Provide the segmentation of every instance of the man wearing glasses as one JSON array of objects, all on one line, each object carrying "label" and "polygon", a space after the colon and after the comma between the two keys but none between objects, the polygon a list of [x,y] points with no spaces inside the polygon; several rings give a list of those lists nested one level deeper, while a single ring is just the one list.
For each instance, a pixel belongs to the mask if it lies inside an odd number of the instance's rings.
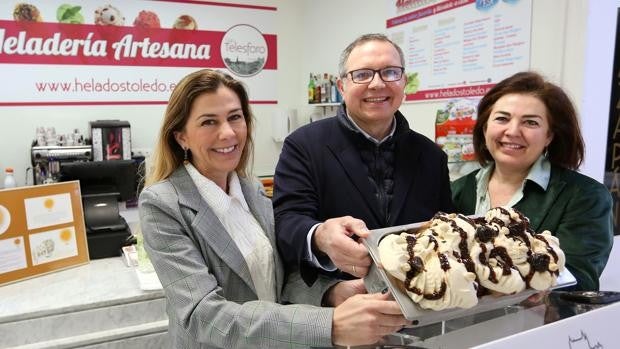
[{"label": "man wearing glasses", "polygon": [[341,272],[357,277],[366,276],[371,262],[367,249],[356,238],[368,236],[368,230],[429,220],[437,211],[453,212],[446,156],[432,141],[410,129],[407,120],[398,110],[403,100],[406,81],[404,56],[402,50],[383,34],[367,34],[358,38],[343,51],[340,61],[338,87],[343,96],[343,102],[336,116],[311,123],[295,131],[285,140],[275,173],[274,208],[277,239],[279,251],[291,269],[299,269],[306,283],[313,284],[318,272],[330,273],[335,277],[342,277]]}]

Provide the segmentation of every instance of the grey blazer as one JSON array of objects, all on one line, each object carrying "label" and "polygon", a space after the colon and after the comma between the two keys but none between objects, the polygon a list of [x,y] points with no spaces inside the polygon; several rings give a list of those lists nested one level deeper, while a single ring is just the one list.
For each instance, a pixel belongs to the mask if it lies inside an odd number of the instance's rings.
[{"label": "grey blazer", "polygon": [[[168,179],[146,188],[141,194],[139,200],[141,229],[144,236],[145,247],[165,291],[169,321],[169,330],[173,348],[304,348],[314,346],[327,347],[332,345],[331,338],[333,309],[302,304],[319,304],[323,294],[333,283],[325,279],[311,288],[305,285],[298,274],[292,274],[286,281],[281,259],[276,253],[275,264],[278,301],[282,303],[303,303],[284,305],[258,300],[248,267],[236,245],[212,210],[202,198],[187,171],[182,165]],[[273,214],[271,202],[265,195],[260,184],[240,177],[242,191],[252,213],[267,235],[276,252]]]}]

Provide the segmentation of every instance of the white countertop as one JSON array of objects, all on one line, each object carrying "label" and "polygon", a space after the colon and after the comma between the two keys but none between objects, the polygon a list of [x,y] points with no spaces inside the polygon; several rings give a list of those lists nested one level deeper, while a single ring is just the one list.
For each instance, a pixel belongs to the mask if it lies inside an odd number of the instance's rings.
[{"label": "white countertop", "polygon": [[45,316],[78,310],[96,308],[125,303],[159,298],[163,298],[163,290],[145,291],[141,290],[135,269],[126,266],[121,257],[113,257],[102,259],[92,260],[89,264],[78,266],[6,285],[0,287],[0,323]]}]

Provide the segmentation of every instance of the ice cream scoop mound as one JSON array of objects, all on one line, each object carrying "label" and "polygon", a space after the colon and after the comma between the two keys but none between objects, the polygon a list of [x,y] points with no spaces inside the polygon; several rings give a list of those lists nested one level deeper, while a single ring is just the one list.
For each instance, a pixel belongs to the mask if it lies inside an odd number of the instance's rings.
[{"label": "ice cream scoop mound", "polygon": [[528,273],[524,274],[526,282],[528,282],[530,287],[537,290],[544,290],[556,285],[559,272],[565,268],[565,256],[563,252],[559,247],[559,241],[557,237],[551,235],[550,231],[545,231],[540,234],[534,234],[532,241],[532,254],[528,260],[529,264],[529,268]]},{"label": "ice cream scoop mound", "polygon": [[498,251],[491,243],[480,243],[471,248],[471,257],[474,262],[478,281],[484,287],[490,290],[505,294],[512,294],[520,292],[525,289],[526,285],[517,269],[512,267],[512,263],[506,258],[501,258],[506,256],[493,255],[493,252]]},{"label": "ice cream scoop mound", "polygon": [[404,283],[405,288],[409,297],[423,308],[437,310],[457,307],[468,308],[477,304],[477,300],[474,282],[475,274],[468,272],[463,264],[457,261],[451,253],[438,252],[436,238],[431,234],[421,235],[417,237],[411,234],[403,233],[399,235],[393,233],[383,238],[379,245],[379,255],[383,268],[390,274]]},{"label": "ice cream scoop mound", "polygon": [[458,262],[453,258],[448,258],[449,268],[441,267],[441,263],[440,258],[435,258],[430,260],[427,265],[428,271],[425,276],[426,286],[424,290],[424,294],[419,301],[420,306],[425,309],[442,310],[452,308],[470,308],[474,306],[478,303],[478,299],[476,295],[475,281],[475,274],[468,272],[465,268],[463,264]]},{"label": "ice cream scoop mound", "polygon": [[409,255],[407,251],[407,243],[406,238],[407,234],[403,233],[404,234],[391,234],[384,237],[379,245],[379,252],[382,268],[387,272],[399,280],[404,282],[406,277],[406,272],[409,270],[404,270],[403,267],[409,259]]},{"label": "ice cream scoop mound", "polygon": [[548,231],[536,234],[531,230],[528,219],[515,209],[499,207],[488,211],[484,218],[471,219],[463,215],[438,213],[426,224],[415,230],[384,236],[378,246],[380,262],[386,272],[402,282],[410,298],[421,307],[425,309],[441,310],[455,307],[466,308],[474,306],[478,300],[477,295],[483,295],[486,289],[502,294],[516,294],[527,288],[545,290],[555,285],[559,274],[565,267],[565,256],[560,248],[559,240]]}]

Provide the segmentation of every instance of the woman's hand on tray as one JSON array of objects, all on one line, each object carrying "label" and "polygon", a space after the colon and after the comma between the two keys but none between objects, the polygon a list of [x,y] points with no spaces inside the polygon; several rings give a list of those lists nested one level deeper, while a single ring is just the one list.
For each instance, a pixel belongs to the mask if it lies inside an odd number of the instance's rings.
[{"label": "woman's hand on tray", "polygon": [[334,307],[338,306],[351,297],[358,294],[366,294],[367,292],[363,279],[354,279],[356,280],[343,281],[339,282],[330,288],[327,293],[325,297],[326,297],[325,305]]},{"label": "woman's hand on tray", "polygon": [[378,342],[386,335],[393,333],[403,328],[403,327],[412,323],[405,319],[398,304],[394,300],[389,300],[392,296],[388,293],[374,293],[376,294],[356,295],[346,300],[339,306],[335,308],[333,317],[332,340],[335,345],[345,345],[352,346]]}]

